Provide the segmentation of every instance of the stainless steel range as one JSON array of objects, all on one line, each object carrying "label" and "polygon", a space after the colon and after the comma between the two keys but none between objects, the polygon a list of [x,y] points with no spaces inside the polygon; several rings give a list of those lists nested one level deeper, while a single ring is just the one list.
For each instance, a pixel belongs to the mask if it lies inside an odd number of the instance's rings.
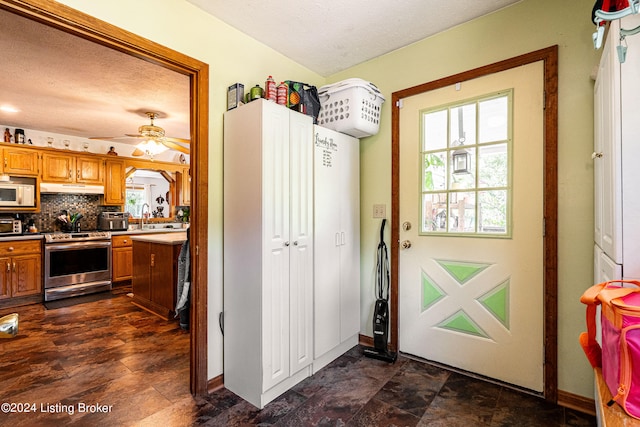
[{"label": "stainless steel range", "polygon": [[93,232],[58,233],[45,234],[44,257],[44,275],[45,301],[49,301],[107,290],[111,290],[111,233],[104,231],[95,231]]}]

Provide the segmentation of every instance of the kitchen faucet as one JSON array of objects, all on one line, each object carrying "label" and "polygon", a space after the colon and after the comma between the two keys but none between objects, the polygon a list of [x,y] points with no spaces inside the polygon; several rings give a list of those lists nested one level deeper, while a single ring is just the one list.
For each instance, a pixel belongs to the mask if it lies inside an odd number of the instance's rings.
[{"label": "kitchen faucet", "polygon": [[140,228],[143,229],[144,227],[144,223],[145,215],[144,211],[145,209],[145,205],[147,208],[147,215],[149,214],[150,208],[149,204],[148,203],[144,203],[142,206],[141,215],[141,224]]}]

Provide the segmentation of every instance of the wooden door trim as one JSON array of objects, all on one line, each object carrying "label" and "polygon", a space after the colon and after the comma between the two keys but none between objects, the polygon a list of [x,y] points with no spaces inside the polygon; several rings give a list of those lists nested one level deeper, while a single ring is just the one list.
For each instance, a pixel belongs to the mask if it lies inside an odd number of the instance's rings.
[{"label": "wooden door trim", "polygon": [[544,149],[544,180],[543,189],[544,193],[543,210],[545,227],[543,240],[544,264],[544,396],[547,401],[557,402],[557,237],[558,179],[557,174],[558,74],[558,45],[550,47],[470,70],[398,91],[392,93],[392,196],[391,219],[391,272],[390,322],[391,348],[398,350],[399,266],[400,202],[400,114],[399,101],[405,98],[480,77],[540,61],[544,62]]},{"label": "wooden door trim", "polygon": [[49,0],[0,0],[0,8],[4,9],[69,33],[158,65],[190,77],[191,174],[192,178],[191,187],[191,228],[193,232],[190,237],[191,260],[191,293],[190,388],[193,395],[207,395],[207,267],[208,228],[207,223],[208,185],[209,68],[207,64],[71,8],[65,5]]}]

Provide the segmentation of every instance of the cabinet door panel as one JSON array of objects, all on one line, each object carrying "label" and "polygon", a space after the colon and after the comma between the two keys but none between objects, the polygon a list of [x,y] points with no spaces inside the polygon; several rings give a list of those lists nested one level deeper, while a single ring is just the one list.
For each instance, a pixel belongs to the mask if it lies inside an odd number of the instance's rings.
[{"label": "cabinet door panel", "polygon": [[291,375],[312,363],[313,358],[313,203],[313,160],[312,121],[309,117],[294,113],[290,113],[290,144],[289,148],[290,170],[290,235],[291,239],[290,266],[290,305]]},{"label": "cabinet door panel", "polygon": [[75,158],[67,154],[59,154],[45,153],[42,158],[43,164],[42,179],[46,182],[73,182],[74,180],[73,172],[75,168]]},{"label": "cabinet door panel", "polygon": [[105,164],[105,191],[104,202],[108,205],[123,205],[125,197],[125,166],[123,161],[114,161],[108,160]]},{"label": "cabinet door panel", "polygon": [[101,185],[104,183],[103,174],[103,162],[101,159],[92,157],[84,157],[78,156],[76,159],[76,182],[80,183]]},{"label": "cabinet door panel", "polygon": [[360,328],[360,217],[359,201],[360,199],[359,188],[359,140],[345,136],[341,136],[340,185],[340,232],[344,234],[340,248],[340,269],[341,273],[340,302],[340,313],[341,323],[340,336],[341,342],[359,332]]},{"label": "cabinet door panel", "polygon": [[27,255],[12,258],[11,262],[12,278],[12,296],[17,297],[39,294],[42,290],[41,279],[41,258],[39,254],[37,255]]},{"label": "cabinet door panel", "polygon": [[7,257],[2,257],[0,260],[0,299],[7,299],[11,297],[11,259]]},{"label": "cabinet door panel", "polygon": [[131,247],[112,248],[112,281],[115,282],[131,279],[133,271],[133,252]]},{"label": "cabinet door panel", "polygon": [[289,247],[291,243],[289,233],[289,111],[279,106],[266,103],[263,113],[265,122],[271,123],[263,129],[263,157],[262,161],[263,175],[263,221],[264,255],[262,316],[263,328],[263,358],[264,362],[263,379],[263,391],[267,390],[289,376],[289,325]]},{"label": "cabinet door panel", "polygon": [[315,344],[314,353],[316,359],[340,344],[341,315],[340,300],[340,283],[341,279],[340,262],[340,246],[342,237],[340,233],[340,202],[339,192],[343,190],[339,172],[341,149],[330,132],[323,131],[319,132],[317,126],[314,138],[314,219],[314,299],[315,319],[314,340]]},{"label": "cabinet door panel", "polygon": [[4,155],[4,168],[3,170],[5,174],[30,175],[34,176],[38,174],[38,164],[37,151],[33,150],[25,150],[5,148],[3,151]]}]

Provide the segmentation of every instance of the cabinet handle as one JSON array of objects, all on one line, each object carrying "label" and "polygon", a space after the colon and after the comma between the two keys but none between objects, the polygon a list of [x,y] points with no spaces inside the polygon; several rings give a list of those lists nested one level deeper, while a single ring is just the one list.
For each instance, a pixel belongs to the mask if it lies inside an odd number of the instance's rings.
[{"label": "cabinet handle", "polygon": [[298,241],[294,241],[293,244],[294,246],[298,246]]},{"label": "cabinet handle", "polygon": [[4,167],[6,168],[8,165],[8,160],[6,157],[4,160]]},{"label": "cabinet handle", "polygon": [[13,272],[17,271],[16,270],[16,264],[17,263],[13,262]]},{"label": "cabinet handle", "polygon": [[339,232],[336,232],[335,235],[335,246],[340,246],[340,236]]},{"label": "cabinet handle", "polygon": [[14,247],[9,247],[8,250],[10,252],[14,251]]},{"label": "cabinet handle", "polygon": [[123,242],[126,244],[128,241],[125,239]]},{"label": "cabinet handle", "polygon": [[289,241],[285,241],[284,244],[285,247],[289,247],[290,246],[290,242]]},{"label": "cabinet handle", "polygon": [[341,232],[341,240],[340,244],[343,245],[345,245],[346,241],[346,237],[345,232]]},{"label": "cabinet handle", "polygon": [[72,176],[72,171],[70,168],[69,173],[69,179],[71,179],[73,175]]},{"label": "cabinet handle", "polygon": [[77,179],[80,179],[80,170],[77,170]]},{"label": "cabinet handle", "polygon": [[10,272],[10,262],[7,262],[7,272]]},{"label": "cabinet handle", "polygon": [[155,266],[155,254],[151,254],[150,266],[153,267]]},{"label": "cabinet handle", "polygon": [[602,158],[603,157],[603,153],[601,152],[593,152],[591,158],[592,156],[592,159],[598,158]]}]

